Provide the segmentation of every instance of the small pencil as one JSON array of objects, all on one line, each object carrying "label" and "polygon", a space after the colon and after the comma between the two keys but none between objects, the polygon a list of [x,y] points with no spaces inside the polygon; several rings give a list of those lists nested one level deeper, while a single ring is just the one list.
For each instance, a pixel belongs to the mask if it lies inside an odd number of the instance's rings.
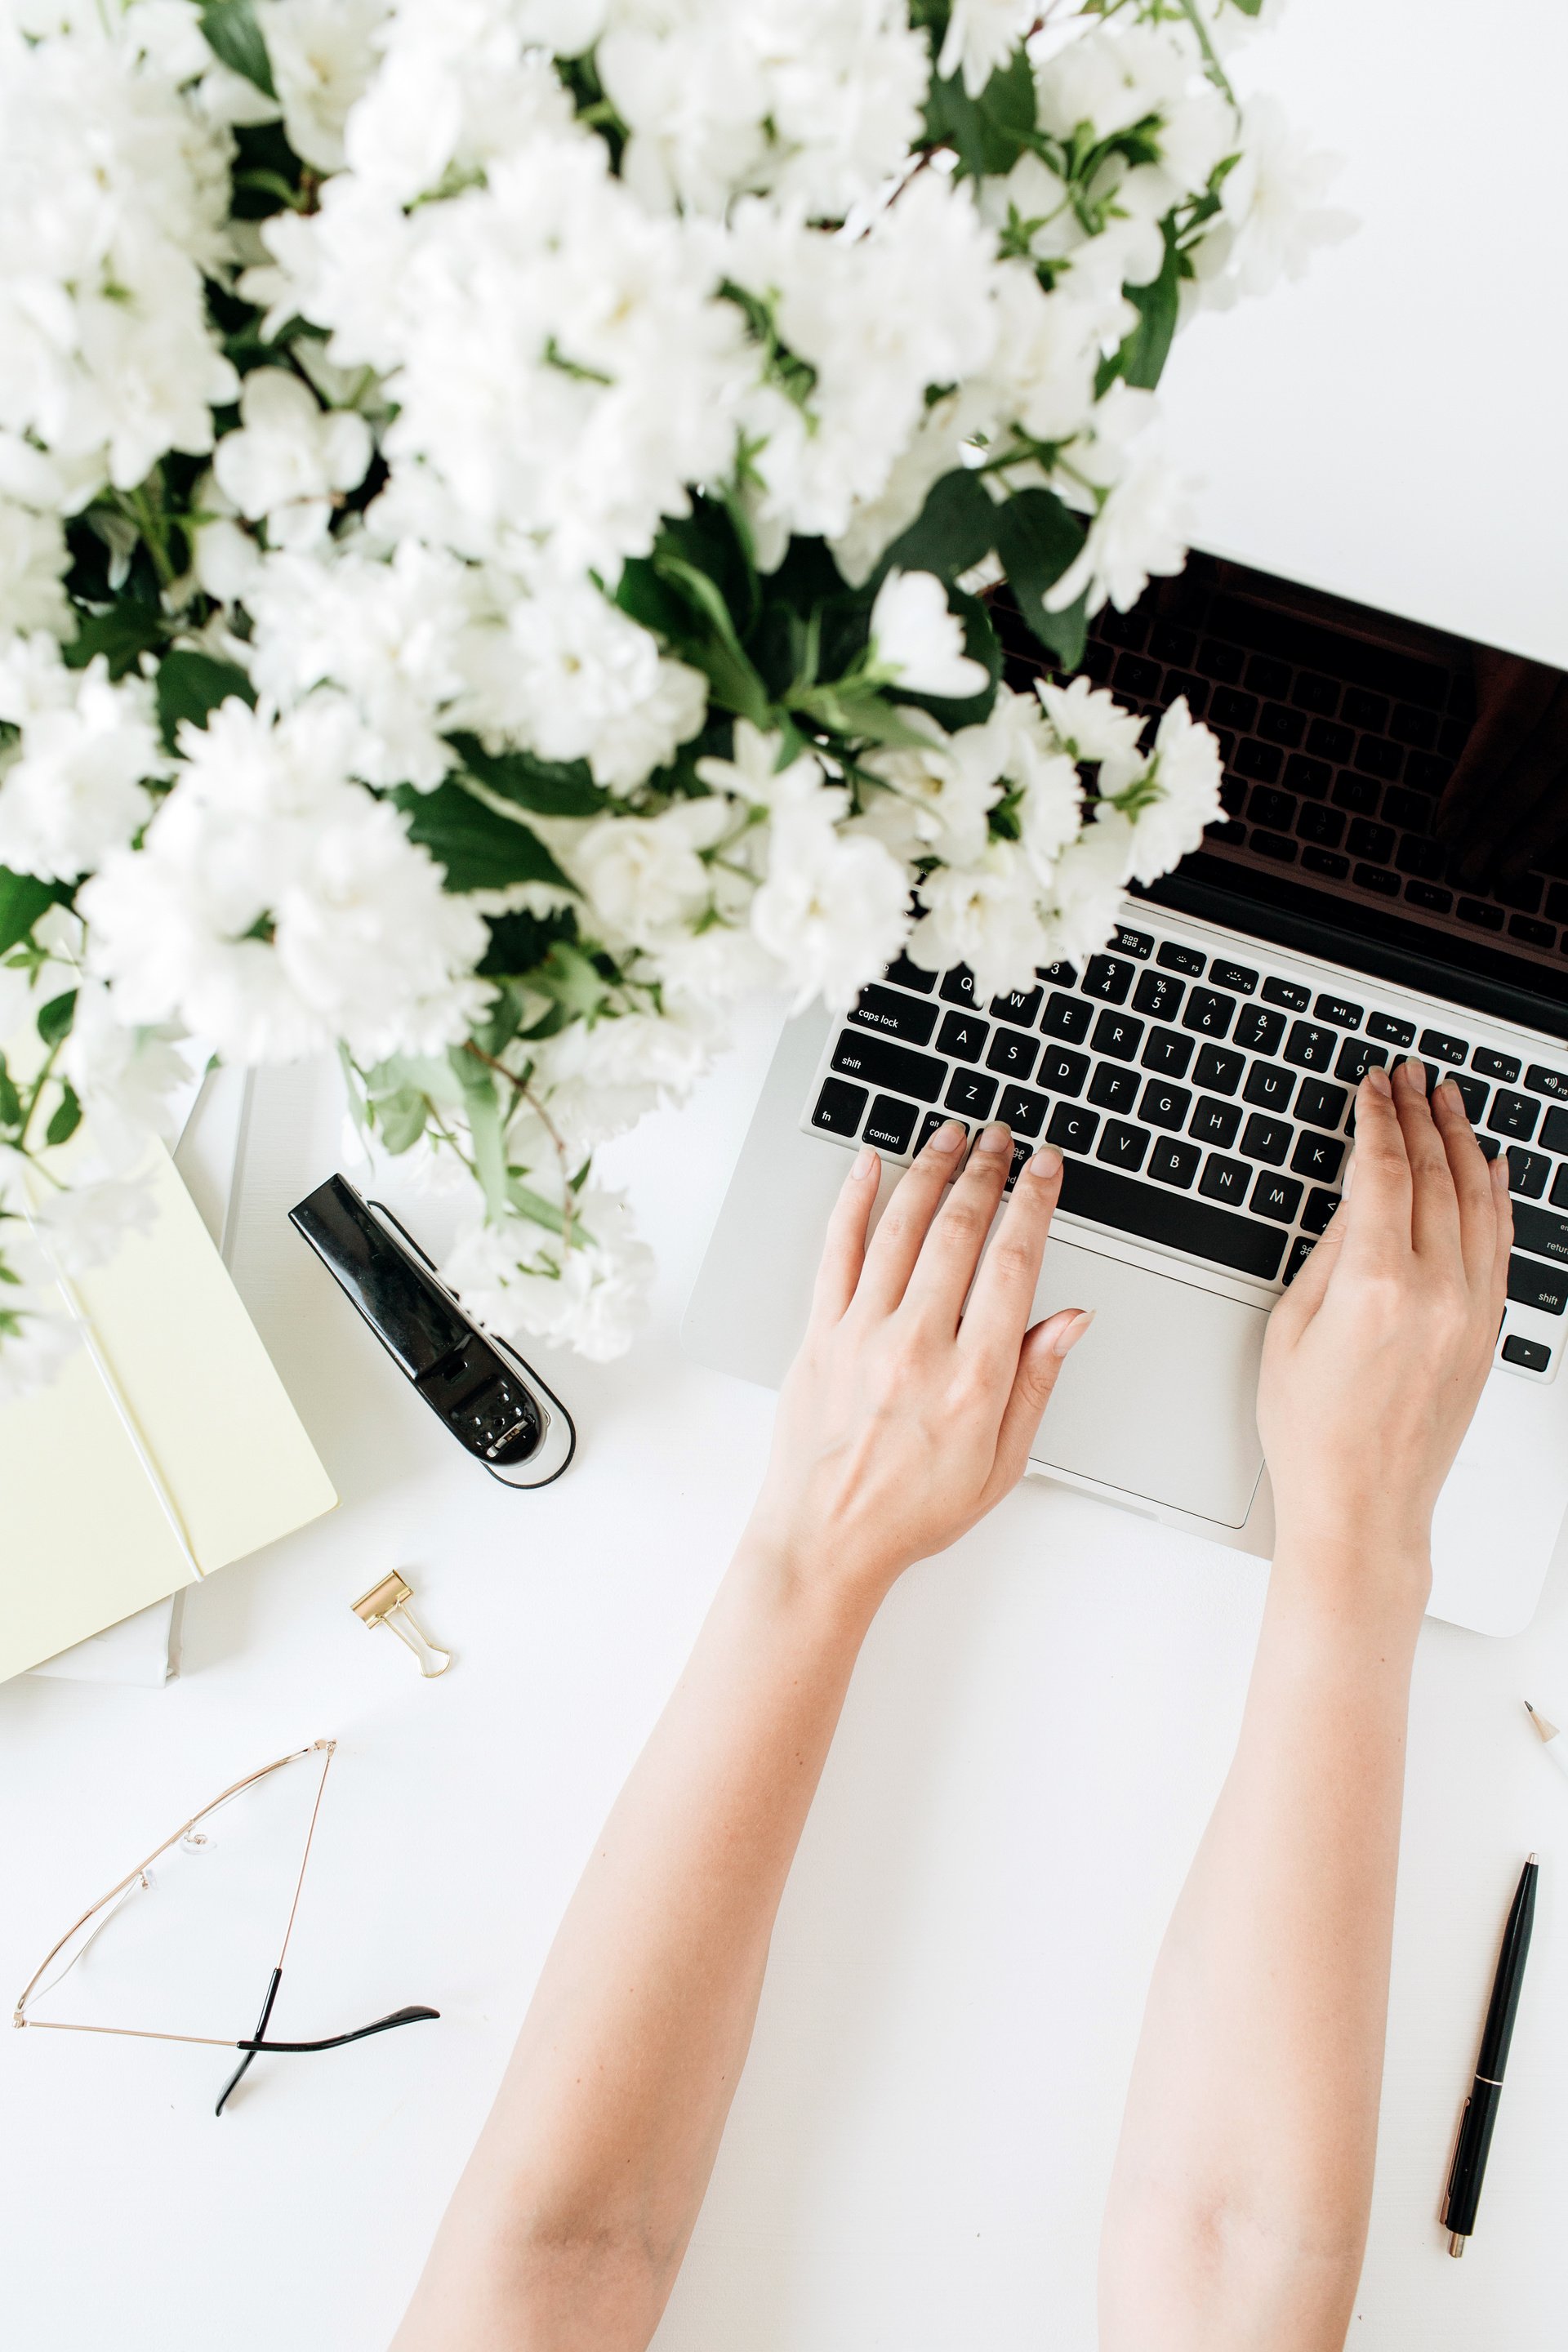
[{"label": "small pencil", "polygon": [[1533,1726],[1548,1754],[1561,1771],[1568,1776],[1568,1742],[1563,1741],[1559,1728],[1536,1710],[1529,1700],[1522,1702]]}]

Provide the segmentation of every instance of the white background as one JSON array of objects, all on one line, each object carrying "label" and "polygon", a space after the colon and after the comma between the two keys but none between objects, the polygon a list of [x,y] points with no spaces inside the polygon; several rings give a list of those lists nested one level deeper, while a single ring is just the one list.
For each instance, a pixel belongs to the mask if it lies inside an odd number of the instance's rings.
[{"label": "white background", "polygon": [[[338,1515],[189,1595],[182,1677],[159,1693],[20,1679],[0,1691],[0,1988],[14,1990],[79,1908],[226,1780],[321,1732],[342,1738],[276,2028],[306,2035],[424,2000],[443,2020],[331,2057],[264,2062],[221,2123],[209,2114],[222,2053],[26,2032],[0,2042],[0,2331],[23,2352],[374,2352],[388,2337],[491,2093],[554,1925],[602,1817],[678,1671],[748,1504],[766,1444],[772,1401],[683,1361],[675,1332],[773,1035],[761,1011],[694,1107],[655,1119],[608,1158],[630,1181],[662,1269],[654,1325],[632,1356],[607,1369],[541,1360],[579,1416],[580,1462],[548,1493],[509,1494],[458,1455],[282,1222],[281,1211],[335,1164],[331,1115],[278,1117],[256,1157],[241,1283],[343,1499]],[[1035,1482],[951,1555],[910,1575],[873,1631],[783,1911],[754,2047],[700,2227],[659,2340],[665,2352],[1091,2351],[1097,2224],[1149,1967],[1234,1741],[1262,1600],[1259,1565]],[[1556,160],[1565,43],[1544,0],[1475,13],[1405,0],[1302,0],[1251,69],[1351,158],[1339,192],[1367,225],[1298,289],[1198,328],[1176,353],[1170,402],[1181,442],[1208,471],[1206,540],[1568,661],[1559,334],[1564,227]],[[1417,1664],[1379,2189],[1352,2342],[1385,2352],[1556,2352],[1563,2340],[1568,2009],[1559,1879],[1568,1859],[1568,1790],[1523,1721],[1521,1695],[1568,1718],[1568,1594],[1559,1568],[1531,1633],[1502,1644],[1429,1623]],[[1542,1911],[1477,2241],[1451,2263],[1435,2218],[1506,1902],[1529,1847],[1543,1856]],[[348,1602],[396,1565],[458,1664],[427,1685],[389,1634],[363,1631]],[[168,1978],[139,1979],[136,2014],[177,2024],[187,1962],[171,1951]],[[233,2032],[247,2028],[272,1958],[261,1951]]]}]

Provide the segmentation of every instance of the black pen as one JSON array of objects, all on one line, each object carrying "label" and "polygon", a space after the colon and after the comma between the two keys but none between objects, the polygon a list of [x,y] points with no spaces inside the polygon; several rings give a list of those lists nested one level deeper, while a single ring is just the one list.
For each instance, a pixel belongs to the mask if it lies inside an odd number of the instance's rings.
[{"label": "black pen", "polygon": [[1449,2253],[1457,2258],[1463,2254],[1466,2239],[1472,2233],[1504,2077],[1531,1935],[1539,1871],[1537,1855],[1529,1855],[1506,1921],[1473,2084],[1462,2115],[1441,2218],[1450,2232]]}]

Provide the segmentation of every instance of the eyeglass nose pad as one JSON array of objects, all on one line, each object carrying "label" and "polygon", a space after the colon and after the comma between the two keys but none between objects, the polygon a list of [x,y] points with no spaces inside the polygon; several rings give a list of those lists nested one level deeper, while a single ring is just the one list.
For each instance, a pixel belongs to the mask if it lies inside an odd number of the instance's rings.
[{"label": "eyeglass nose pad", "polygon": [[191,1829],[180,1839],[180,1847],[183,1852],[195,1853],[211,1850],[216,1843],[209,1833],[200,1829]]}]

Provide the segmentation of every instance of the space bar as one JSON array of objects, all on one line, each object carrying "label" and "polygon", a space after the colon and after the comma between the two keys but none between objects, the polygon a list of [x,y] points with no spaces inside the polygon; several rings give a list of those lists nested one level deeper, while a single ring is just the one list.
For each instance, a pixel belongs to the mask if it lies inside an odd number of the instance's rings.
[{"label": "space bar", "polygon": [[1285,1234],[1189,1196],[1139,1182],[1094,1163],[1065,1156],[1060,1206],[1071,1213],[1266,1280],[1276,1277],[1286,1245]]}]

